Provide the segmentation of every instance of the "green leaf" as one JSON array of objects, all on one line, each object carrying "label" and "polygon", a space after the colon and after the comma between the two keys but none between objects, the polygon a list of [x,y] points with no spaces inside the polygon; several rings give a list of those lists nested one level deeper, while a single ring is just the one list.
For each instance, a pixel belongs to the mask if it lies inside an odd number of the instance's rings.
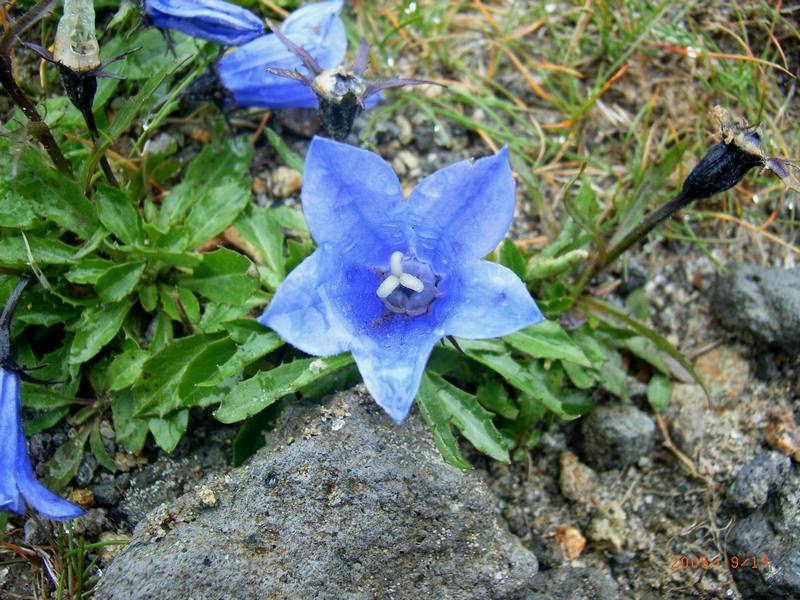
[{"label": "green leaf", "polygon": [[684,356],[662,336],[655,331],[631,318],[621,311],[599,300],[583,297],[578,302],[592,309],[595,314],[602,315],[609,315],[625,324],[638,334],[648,339],[660,350],[672,357],[703,389],[707,397],[711,397],[703,381],[699,377],[692,366]]},{"label": "green leaf", "polygon": [[304,171],[304,160],[302,156],[291,150],[279,134],[272,129],[268,127],[263,130],[268,140],[282,160],[291,168],[301,173]]},{"label": "green leaf", "polygon": [[66,279],[72,283],[81,284],[95,284],[100,277],[116,264],[109,260],[93,257],[86,257],[71,266],[69,271],[65,275]]},{"label": "green leaf", "polygon": [[92,453],[100,465],[101,465],[109,471],[115,473],[117,469],[116,465],[104,446],[99,429],[99,421],[97,421],[91,431],[89,439],[90,446]]},{"label": "green leaf", "polygon": [[116,435],[116,441],[129,452],[135,453],[140,451],[144,445],[148,431],[148,419],[143,419],[135,416],[135,400],[133,392],[130,388],[126,388],[113,396],[111,402],[113,422]]},{"label": "green leaf", "polygon": [[278,282],[285,277],[285,268],[283,252],[283,234],[281,226],[273,216],[272,211],[268,209],[255,207],[250,204],[247,209],[240,214],[235,224],[236,229],[240,235],[250,246],[256,263],[264,266],[274,273]]},{"label": "green leaf", "polygon": [[144,364],[150,355],[147,351],[136,349],[130,349],[116,356],[108,369],[106,376],[108,389],[112,391],[118,391],[130,386],[139,378]]},{"label": "green leaf", "polygon": [[63,444],[56,452],[47,464],[49,474],[47,478],[47,485],[52,491],[57,492],[67,484],[73,478],[79,467],[83,457],[83,451],[85,444],[90,432],[89,428],[84,427],[76,436]]},{"label": "green leaf", "polygon": [[307,233],[308,231],[304,218],[300,210],[286,206],[279,206],[270,209],[271,214],[282,228]]},{"label": "green leaf", "polygon": [[[40,264],[51,264],[62,265],[72,263],[76,248],[56,240],[41,238],[31,234],[27,234],[28,243],[34,260]],[[29,262],[28,254],[23,241],[22,235],[11,235],[0,241],[0,265],[15,267],[26,267]]]},{"label": "green leaf", "polygon": [[465,469],[471,468],[470,464],[461,456],[456,438],[452,432],[452,427],[449,416],[444,407],[438,400],[436,388],[427,377],[423,377],[417,396],[417,404],[423,417],[430,428],[437,446],[444,460],[449,464],[458,468]]},{"label": "green leaf", "polygon": [[561,364],[568,377],[575,387],[582,389],[590,389],[595,383],[596,379],[591,370],[575,363],[567,361],[562,361]]},{"label": "green leaf", "polygon": [[665,409],[670,403],[672,395],[672,384],[668,378],[660,375],[654,375],[650,380],[648,385],[647,396],[648,401],[651,407],[655,412],[659,412]]},{"label": "green leaf", "polygon": [[489,379],[487,382],[478,386],[476,394],[479,402],[487,409],[508,419],[515,419],[519,413],[519,409],[509,397],[507,390],[500,382],[495,379]]},{"label": "green leaf", "polygon": [[258,280],[246,274],[251,263],[245,256],[224,248],[204,254],[202,263],[196,268],[191,276],[184,277],[179,279],[180,284],[203,295],[213,301],[234,305],[241,304],[254,294],[258,286]]},{"label": "green leaf", "polygon": [[84,164],[80,174],[80,181],[84,190],[88,190],[93,176],[99,163],[101,157],[114,142],[130,127],[136,117],[167,76],[181,68],[188,57],[184,56],[171,62],[155,72],[151,71],[149,76],[140,88],[138,93],[134,98],[126,100],[118,112],[114,121],[108,131],[104,132],[88,159]]},{"label": "green leaf", "polygon": [[46,430],[52,427],[66,417],[70,410],[69,406],[61,406],[61,407],[41,412],[38,416],[31,420],[24,420],[23,425],[23,431],[26,436],[31,436]]},{"label": "green leaf", "polygon": [[548,320],[528,327],[503,338],[513,348],[536,358],[558,359],[572,362],[587,367],[592,365],[589,360],[580,349],[573,343],[568,335],[557,321]]},{"label": "green leaf", "polygon": [[[200,387],[198,384],[206,379],[210,373],[214,373],[233,356],[236,351],[236,343],[228,336],[218,340],[208,343],[204,349],[193,357],[182,374],[177,389],[178,395],[181,399],[181,405],[185,407],[208,404],[212,401],[205,401],[206,397],[219,393],[223,395],[229,391],[221,392],[221,388],[213,386],[206,386]],[[221,397],[215,401],[221,401]]]},{"label": "green leaf", "polygon": [[125,247],[118,248],[122,251],[128,252],[133,257],[146,259],[150,261],[159,261],[171,266],[193,269],[202,262],[202,256],[198,253],[194,253],[179,251],[173,251],[162,249],[137,246]]},{"label": "green leaf", "polygon": [[330,357],[301,359],[288,363],[284,363],[269,371],[263,371],[251,378],[238,383],[224,399],[215,413],[215,417],[224,423],[231,423],[240,421],[259,412],[283,397],[352,363],[352,356],[348,353]]},{"label": "green leaf", "polygon": [[248,321],[254,325],[254,330],[250,332],[247,338],[240,342],[235,351],[225,362],[217,365],[214,371],[209,371],[206,379],[199,379],[196,385],[204,387],[217,385],[241,372],[247,366],[283,345],[283,340],[274,332],[267,329],[256,321]]},{"label": "green leaf", "polygon": [[156,309],[158,298],[158,290],[155,285],[149,284],[139,288],[138,293],[140,303],[146,312],[152,312]]},{"label": "green leaf", "polygon": [[172,452],[175,448],[183,435],[187,430],[189,414],[188,408],[171,414],[165,417],[157,418],[151,418],[148,422],[149,429],[152,434],[157,445],[166,452]]},{"label": "green leaf", "polygon": [[77,328],[68,360],[70,364],[79,364],[85,362],[93,357],[107,344],[114,338],[121,327],[124,320],[134,303],[134,299],[128,298],[121,302],[88,308],[84,311],[80,322]]},{"label": "green leaf", "polygon": [[503,243],[499,252],[499,256],[500,264],[512,270],[519,278],[524,279],[526,272],[526,262],[521,252],[515,243],[511,240],[506,238]]},{"label": "green leaf", "polygon": [[504,438],[496,428],[492,421],[493,414],[481,407],[476,397],[461,390],[435,374],[426,374],[423,378],[428,401],[433,401],[432,395],[439,404],[441,409],[447,416],[448,421],[454,425],[479,451],[498,461],[509,462],[510,459]]},{"label": "green leaf", "polygon": [[23,407],[44,410],[48,410],[80,403],[76,398],[62,394],[48,386],[29,382],[22,382],[21,391],[21,398]]},{"label": "green leaf", "polygon": [[178,391],[178,387],[184,372],[193,359],[205,350],[208,345],[219,340],[222,334],[198,334],[185,337],[174,341],[150,357],[145,363],[140,377],[134,388],[136,395],[136,416],[164,416],[183,407]]},{"label": "green leaf", "polygon": [[96,197],[97,213],[101,223],[122,242],[126,244],[132,244],[136,242],[141,242],[143,238],[141,218],[138,211],[133,205],[125,193],[117,189],[104,185],[98,187]]},{"label": "green leaf", "polygon": [[199,302],[194,294],[190,291],[182,287],[178,287],[178,297],[186,317],[190,323],[197,323],[200,319],[201,311]]},{"label": "green leaf", "polygon": [[143,262],[131,262],[117,265],[110,268],[98,278],[95,288],[101,300],[112,303],[120,301],[135,290],[147,264]]},{"label": "green leaf", "polygon": [[525,367],[516,361],[507,353],[502,354],[476,349],[480,347],[471,340],[458,340],[468,356],[499,374],[512,386],[539,401],[549,410],[564,420],[574,418],[565,412],[561,402],[547,386],[545,382],[535,377],[531,369]]},{"label": "green leaf", "polygon": [[[156,225],[164,234],[174,226],[185,222],[189,240],[181,249],[192,248],[209,239],[221,231],[234,220],[250,199],[250,190],[246,180],[253,151],[244,137],[227,139],[225,145],[206,145],[190,164],[183,181],[172,189],[158,212]],[[202,231],[194,231],[192,227],[201,227]]]}]

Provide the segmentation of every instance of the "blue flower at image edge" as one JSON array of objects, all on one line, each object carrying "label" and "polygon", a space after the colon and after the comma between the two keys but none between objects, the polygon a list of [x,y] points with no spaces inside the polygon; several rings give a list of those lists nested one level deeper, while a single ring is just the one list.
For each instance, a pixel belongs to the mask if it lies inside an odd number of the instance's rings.
[{"label": "blue flower at image edge", "polygon": [[8,510],[21,514],[26,513],[26,503],[39,513],[51,519],[58,520],[72,519],[84,514],[83,510],[53,493],[37,481],[34,475],[27,452],[27,447],[21,421],[20,386],[20,375],[4,366],[0,370],[0,510]]},{"label": "blue flower at image edge", "polygon": [[[301,60],[289,50],[275,35],[270,32],[224,55],[216,65],[217,74],[224,87],[232,93],[236,106],[255,108],[317,108],[317,99],[314,93],[300,82],[288,79],[269,73],[265,70],[268,66],[288,70],[306,71]],[[330,0],[306,5],[292,12],[280,25],[281,32],[312,55],[323,68],[331,69],[341,65],[347,50],[347,39],[343,22],[339,17],[343,0]]]},{"label": "blue flower at image edge", "polygon": [[398,178],[387,162],[372,152],[319,137],[313,139],[306,157],[302,197],[303,213],[318,249],[287,276],[259,321],[308,354],[326,356],[351,351],[368,390],[394,421],[401,424],[409,412],[433,345],[444,336],[475,339],[503,336],[544,319],[524,284],[510,269],[481,259],[498,245],[511,223],[515,206],[515,189],[506,148],[495,156],[451,165],[422,180],[405,201]]},{"label": "blue flower at image edge", "polygon": [[194,37],[205,39],[226,46],[240,46],[264,34],[264,22],[252,12],[237,5],[221,0],[144,0],[144,8],[148,23],[161,29],[173,29]]}]

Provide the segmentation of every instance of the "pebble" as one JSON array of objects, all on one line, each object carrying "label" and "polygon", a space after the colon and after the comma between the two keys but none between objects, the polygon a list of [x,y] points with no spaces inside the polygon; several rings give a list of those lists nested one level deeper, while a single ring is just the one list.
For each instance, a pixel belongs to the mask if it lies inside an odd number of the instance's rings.
[{"label": "pebble", "polygon": [[696,384],[679,383],[674,385],[671,401],[662,413],[669,425],[671,438],[684,453],[692,457],[696,456],[707,434],[706,429],[709,418],[708,401],[702,387]]},{"label": "pebble", "polygon": [[406,150],[401,150],[397,155],[392,162],[392,167],[399,176],[412,175],[419,170],[419,157],[415,154]]},{"label": "pebble", "polygon": [[781,484],[791,468],[791,460],[787,456],[775,451],[762,452],[742,466],[739,470],[733,483],[728,491],[728,502],[732,507],[741,511],[752,511],[762,506],[767,502],[769,491],[775,491]]},{"label": "pebble", "polygon": [[739,399],[751,380],[749,365],[737,347],[731,346],[720,346],[705,353],[696,359],[694,367],[700,379],[704,382],[711,393],[713,403],[724,405]]},{"label": "pebble", "polygon": [[554,533],[555,540],[559,543],[564,560],[571,562],[577,559],[582,553],[586,545],[586,539],[577,528],[569,526],[558,526]]},{"label": "pebble", "polygon": [[564,451],[560,457],[560,472],[559,483],[561,492],[564,497],[573,502],[589,502],[598,485],[598,479],[596,473],[589,467],[580,462],[577,456],[569,451]]},{"label": "pebble", "polygon": [[581,427],[581,448],[584,459],[593,467],[606,470],[634,464],[652,448],[655,435],[655,424],[651,418],[632,404],[614,403],[599,406],[583,420]]},{"label": "pebble", "polygon": [[616,553],[621,552],[627,535],[626,530],[626,515],[620,503],[616,501],[611,501],[599,505],[597,513],[590,523],[587,532],[588,539],[598,546],[611,548]]},{"label": "pebble", "polygon": [[294,195],[301,189],[302,183],[302,175],[297,171],[288,167],[283,166],[279,166],[271,172],[269,180],[269,191],[274,197],[283,199]]}]

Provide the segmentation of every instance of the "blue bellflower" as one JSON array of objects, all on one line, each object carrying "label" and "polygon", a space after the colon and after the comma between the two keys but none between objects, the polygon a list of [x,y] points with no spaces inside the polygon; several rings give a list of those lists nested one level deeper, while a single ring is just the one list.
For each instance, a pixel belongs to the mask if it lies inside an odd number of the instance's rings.
[{"label": "blue bellflower", "polygon": [[53,493],[37,481],[33,473],[24,436],[21,418],[20,383],[21,376],[28,378],[24,370],[13,362],[10,355],[10,321],[15,307],[27,280],[23,279],[13,292],[0,317],[0,510],[8,510],[21,514],[26,513],[26,503],[38,512],[51,519],[58,520],[72,519],[83,514],[83,510]]},{"label": "blue bellflower", "polygon": [[[222,84],[232,95],[235,106],[257,108],[317,108],[317,101],[315,94],[301,82],[285,78],[265,71],[268,66],[290,71],[304,68],[301,59],[290,51],[275,34],[266,34],[232,51],[221,58],[217,65],[217,74]],[[341,65],[348,47],[343,23],[339,17],[342,6],[342,0],[333,0],[307,5],[291,13],[280,25],[281,33],[313,56],[323,68],[331,69]]]},{"label": "blue bellflower", "polygon": [[191,36],[212,41],[224,46],[240,46],[257,38],[264,33],[264,23],[260,18],[248,10],[234,4],[220,0],[144,0],[144,10],[149,24],[162,29],[173,29]]},{"label": "blue bellflower", "polygon": [[446,336],[475,339],[503,336],[544,319],[524,284],[510,269],[481,259],[502,240],[512,220],[515,206],[515,190],[506,150],[475,162],[464,161],[445,168],[422,180],[405,201],[397,176],[386,161],[369,151],[318,137],[313,139],[306,157],[302,197],[303,213],[318,249],[287,276],[259,321],[308,354],[326,356],[351,351],[368,390],[394,421],[400,424],[408,414],[434,343]]}]

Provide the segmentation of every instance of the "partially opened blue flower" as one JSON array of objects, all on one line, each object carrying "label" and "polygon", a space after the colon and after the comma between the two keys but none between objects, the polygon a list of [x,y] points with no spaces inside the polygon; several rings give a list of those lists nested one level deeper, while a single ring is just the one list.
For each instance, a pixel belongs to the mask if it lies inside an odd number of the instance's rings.
[{"label": "partially opened blue flower", "polygon": [[368,390],[394,421],[401,423],[409,412],[433,345],[445,335],[471,339],[502,336],[544,319],[523,282],[509,269],[481,259],[500,243],[512,221],[515,205],[514,185],[506,148],[494,157],[456,163],[422,180],[405,201],[397,176],[383,159],[371,152],[319,137],[313,139],[306,157],[302,197],[303,213],[318,249],[287,276],[259,321],[279,333],[284,339],[306,353],[323,356],[351,351]]},{"label": "partially opened blue flower", "polygon": [[[235,106],[259,108],[316,108],[317,102],[315,94],[300,82],[266,72],[268,66],[287,70],[304,69],[301,59],[294,54],[273,34],[266,34],[232,51],[221,58],[217,65],[217,73],[222,84],[233,95]],[[343,23],[338,16],[342,8],[342,0],[332,0],[304,6],[293,12],[281,23],[280,30],[283,34],[308,52],[325,68],[336,68],[343,60],[348,46]]]},{"label": "partially opened blue flower", "polygon": [[194,37],[208,40],[226,46],[240,46],[264,34],[264,22],[252,12],[237,5],[221,0],[144,0],[144,10],[149,24],[162,29],[173,29]]},{"label": "partially opened blue flower", "polygon": [[10,322],[15,307],[26,281],[23,279],[11,295],[0,317],[0,510],[8,510],[21,514],[26,513],[26,504],[50,519],[61,520],[71,519],[81,515],[85,512],[77,506],[57,496],[37,481],[32,471],[21,420],[20,379],[25,370],[12,362],[10,351]]}]

